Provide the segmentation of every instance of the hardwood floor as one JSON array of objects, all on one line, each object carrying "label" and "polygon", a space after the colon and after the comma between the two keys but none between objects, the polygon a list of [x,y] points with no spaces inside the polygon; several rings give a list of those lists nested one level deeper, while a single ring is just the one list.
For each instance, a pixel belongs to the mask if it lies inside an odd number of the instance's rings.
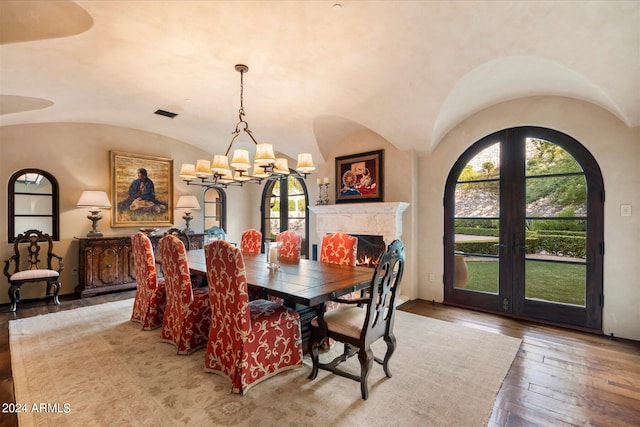
[{"label": "hardwood floor", "polygon": [[[520,338],[524,341],[497,397],[489,426],[561,426],[565,425],[586,426],[640,426],[640,342],[605,337],[512,319],[414,299],[402,305],[403,310],[438,319]],[[48,305],[44,300],[20,304],[17,314],[7,313],[8,305],[0,306],[0,402],[14,402],[8,330],[9,320],[99,304],[133,297],[135,290],[76,300],[71,296],[61,297],[61,306]],[[0,427],[17,426],[17,418],[3,413],[0,417]]]}]

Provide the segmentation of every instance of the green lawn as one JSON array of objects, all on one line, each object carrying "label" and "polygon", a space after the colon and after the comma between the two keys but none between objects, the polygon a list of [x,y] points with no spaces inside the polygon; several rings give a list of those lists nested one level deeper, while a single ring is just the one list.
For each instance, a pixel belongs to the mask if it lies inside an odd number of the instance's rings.
[{"label": "green lawn", "polygon": [[[586,265],[567,264],[533,261],[526,261],[525,268],[526,297],[529,298],[585,306],[585,289]],[[468,261],[467,264],[469,272],[469,276],[466,288],[470,290],[476,290],[485,292],[498,293],[498,261]]]}]

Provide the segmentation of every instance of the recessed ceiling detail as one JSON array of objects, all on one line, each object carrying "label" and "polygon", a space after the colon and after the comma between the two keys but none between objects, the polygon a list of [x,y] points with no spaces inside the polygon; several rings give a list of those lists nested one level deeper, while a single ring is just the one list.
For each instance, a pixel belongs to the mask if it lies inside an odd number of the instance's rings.
[{"label": "recessed ceiling detail", "polygon": [[55,105],[52,101],[46,99],[11,95],[0,95],[0,115],[43,109]]},{"label": "recessed ceiling detail", "polygon": [[26,1],[22,0],[14,1],[1,0],[0,5],[0,44],[12,43],[66,37],[82,33],[90,29],[93,25],[93,19],[85,10],[72,1]]}]

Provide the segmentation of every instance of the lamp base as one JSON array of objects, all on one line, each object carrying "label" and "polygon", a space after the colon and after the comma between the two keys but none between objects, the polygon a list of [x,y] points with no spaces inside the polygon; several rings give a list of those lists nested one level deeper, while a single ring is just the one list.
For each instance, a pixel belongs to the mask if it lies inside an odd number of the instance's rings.
[{"label": "lamp base", "polygon": [[103,233],[97,229],[97,222],[103,218],[100,214],[100,210],[94,210],[96,211],[89,211],[92,213],[86,217],[92,221],[92,229],[88,234],[87,232],[87,237],[98,237],[103,236]]},{"label": "lamp base", "polygon": [[190,222],[193,218],[191,212],[185,212],[183,218],[185,221],[185,227],[182,231],[186,234],[194,234],[194,229],[193,231],[190,227]]}]

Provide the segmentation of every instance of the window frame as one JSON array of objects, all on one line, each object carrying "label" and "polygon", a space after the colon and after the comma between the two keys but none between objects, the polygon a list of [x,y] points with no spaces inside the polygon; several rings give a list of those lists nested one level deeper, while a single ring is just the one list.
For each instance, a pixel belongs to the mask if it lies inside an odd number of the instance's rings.
[{"label": "window frame", "polygon": [[[17,171],[9,178],[7,190],[8,200],[8,243],[14,243],[16,235],[15,217],[51,217],[52,223],[52,231],[51,236],[54,241],[60,241],[59,218],[59,186],[57,181],[51,173],[37,168],[26,168]],[[15,210],[15,198],[16,194],[21,195],[29,195],[48,196],[52,197],[51,206],[51,215],[26,215],[20,214],[16,215]],[[18,178],[25,174],[33,173],[41,175],[48,179],[51,185],[51,194],[20,192],[15,192],[15,184]]]},{"label": "window frame", "polygon": [[[264,243],[272,240],[266,235],[267,225],[267,220],[272,217],[267,217],[270,209],[268,201],[271,197],[273,187],[278,180],[280,183],[280,206],[288,206],[289,200],[289,191],[288,178],[294,178],[300,183],[302,190],[302,194],[305,199],[305,234],[302,239],[301,256],[309,259],[309,195],[305,180],[293,174],[280,177],[268,179],[263,189],[261,200],[261,221],[262,247],[264,247]],[[288,209],[284,210],[280,208],[280,232],[288,230],[289,222]]]}]

